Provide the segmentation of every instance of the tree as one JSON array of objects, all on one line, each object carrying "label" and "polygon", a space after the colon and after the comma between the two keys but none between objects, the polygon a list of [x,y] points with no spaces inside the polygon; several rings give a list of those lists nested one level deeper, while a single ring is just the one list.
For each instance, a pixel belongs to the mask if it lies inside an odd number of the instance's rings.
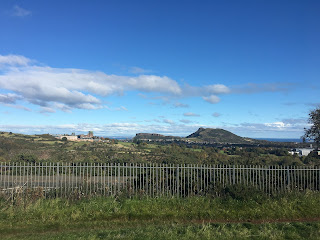
[{"label": "tree", "polygon": [[37,157],[31,154],[22,154],[24,153],[20,154],[17,157],[16,155],[16,159],[18,162],[22,161],[20,162],[24,162],[35,163],[37,161]]},{"label": "tree", "polygon": [[308,121],[311,125],[312,126],[308,129],[305,128],[305,133],[303,137],[303,140],[310,140],[314,141],[317,147],[319,147],[320,139],[320,106],[314,110],[309,113],[309,117]]}]

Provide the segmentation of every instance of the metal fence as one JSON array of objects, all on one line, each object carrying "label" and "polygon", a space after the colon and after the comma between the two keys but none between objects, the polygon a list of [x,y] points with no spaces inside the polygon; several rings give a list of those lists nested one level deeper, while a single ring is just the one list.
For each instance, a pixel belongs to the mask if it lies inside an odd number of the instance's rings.
[{"label": "metal fence", "polygon": [[116,164],[44,163],[37,164],[15,163],[5,163],[0,165],[0,190],[4,192],[13,191],[18,192],[22,192],[28,189],[41,189],[45,195],[53,192],[56,196],[63,196],[72,193],[76,193],[86,195],[115,195],[121,193],[126,193],[132,195],[146,195],[154,197],[159,196],[171,196],[184,197],[196,195],[204,195],[224,186],[238,184],[255,187],[270,194],[296,190],[303,191],[308,189],[316,191],[320,190],[320,167],[271,166],[213,165],[215,166],[204,165],[172,165],[150,164]]}]

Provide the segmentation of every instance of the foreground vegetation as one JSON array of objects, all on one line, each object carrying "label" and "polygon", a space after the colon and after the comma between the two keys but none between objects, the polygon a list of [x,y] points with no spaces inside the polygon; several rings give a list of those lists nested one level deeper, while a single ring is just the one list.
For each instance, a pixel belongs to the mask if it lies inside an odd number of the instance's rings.
[{"label": "foreground vegetation", "polygon": [[109,142],[74,142],[58,140],[49,135],[26,135],[2,132],[0,135],[0,162],[6,162],[10,161],[19,162],[80,162],[103,163],[142,163],[187,164],[222,164],[227,165],[231,164],[246,165],[291,165],[295,166],[308,165],[320,165],[320,157],[315,153],[305,157],[292,156],[287,153],[290,148],[278,147],[221,147],[199,146],[195,145],[191,147],[181,144],[179,145],[175,143],[171,144],[163,145],[152,144],[143,142],[136,143],[113,140]]},{"label": "foreground vegetation", "polygon": [[211,223],[197,224],[191,223],[187,224],[175,223],[159,223],[153,222],[127,223],[129,222],[121,223],[95,222],[93,226],[93,223],[80,225],[73,228],[68,228],[52,227],[48,230],[40,229],[24,229],[24,232],[13,232],[9,234],[5,233],[2,239],[135,239],[137,240],[146,239],[216,239],[220,240],[227,239],[271,239],[275,240],[286,239],[297,240],[302,239],[315,240],[319,239],[320,231],[320,223],[266,223],[262,224],[240,223]]},{"label": "foreground vegetation", "polygon": [[2,239],[102,239],[235,239],[317,239],[320,234],[320,193],[307,192],[305,193],[292,193],[281,196],[266,197],[262,195],[239,193],[235,195],[227,194],[217,197],[167,198],[128,198],[124,196],[109,197],[105,198],[99,197],[78,200],[74,198],[66,199],[45,199],[34,196],[17,200],[13,202],[4,198],[0,200],[0,231]]}]

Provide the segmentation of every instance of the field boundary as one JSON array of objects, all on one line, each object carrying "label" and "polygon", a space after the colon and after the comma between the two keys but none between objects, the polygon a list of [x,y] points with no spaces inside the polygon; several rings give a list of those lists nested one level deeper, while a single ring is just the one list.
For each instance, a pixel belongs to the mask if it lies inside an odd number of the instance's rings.
[{"label": "field boundary", "polygon": [[74,193],[74,194],[93,195],[104,195],[108,196],[123,193],[131,195],[147,195],[153,197],[168,196],[185,197],[199,195],[204,195],[208,193],[227,186],[238,185],[250,186],[270,194],[277,193],[282,193],[292,191],[304,191],[309,190],[316,191],[320,190],[320,167],[272,166],[215,165],[211,166],[207,165],[195,165],[133,164],[99,164],[87,163],[83,164],[75,163],[41,163],[37,164],[23,163],[5,163],[0,165],[0,191],[4,192],[19,193],[24,192],[28,189],[39,189],[46,194],[53,192],[56,197]]}]

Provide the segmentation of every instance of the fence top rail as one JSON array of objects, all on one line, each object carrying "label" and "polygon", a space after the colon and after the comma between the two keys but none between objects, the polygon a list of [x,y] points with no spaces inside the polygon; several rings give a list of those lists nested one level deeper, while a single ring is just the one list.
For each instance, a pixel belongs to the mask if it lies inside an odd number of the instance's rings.
[{"label": "fence top rail", "polygon": [[320,170],[320,166],[286,166],[268,165],[264,166],[258,165],[212,165],[190,164],[145,164],[133,163],[135,164],[119,163],[54,163],[50,162],[40,163],[31,163],[11,162],[6,163],[0,163],[0,170],[3,170],[7,168],[14,167],[61,167],[84,168],[92,167],[111,168],[122,168],[155,169],[191,169],[214,170],[255,170],[266,171],[264,170],[273,171],[285,171],[289,170],[300,171],[310,171]]}]

